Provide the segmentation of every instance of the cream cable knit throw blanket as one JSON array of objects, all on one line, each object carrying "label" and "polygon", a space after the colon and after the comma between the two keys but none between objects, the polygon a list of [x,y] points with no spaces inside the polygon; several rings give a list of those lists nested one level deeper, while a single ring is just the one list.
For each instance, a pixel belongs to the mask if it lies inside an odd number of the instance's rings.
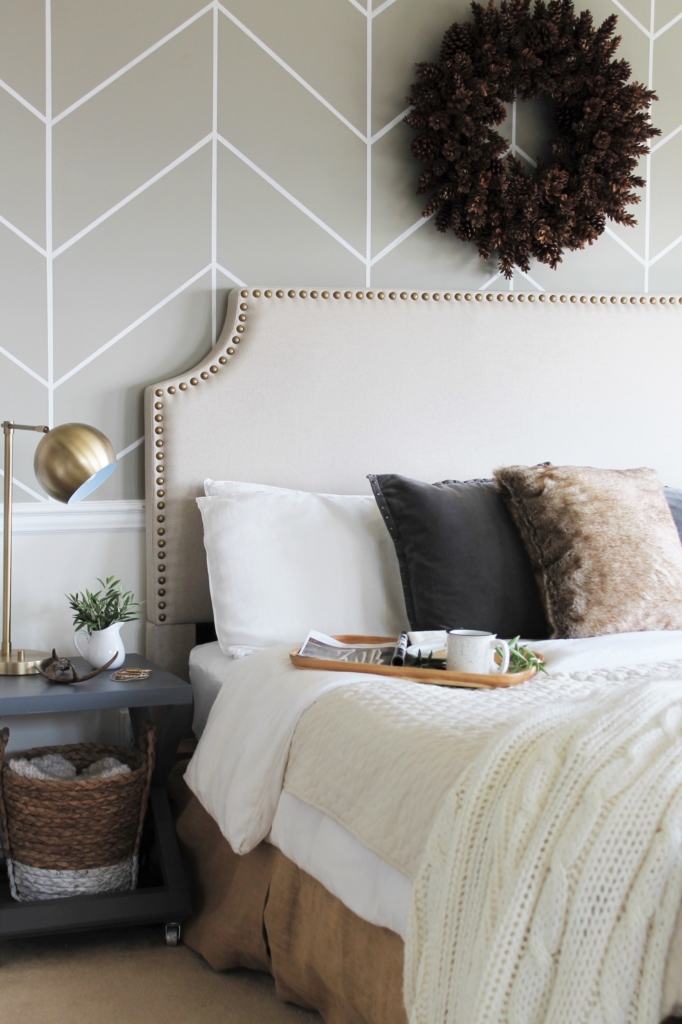
[{"label": "cream cable knit throw blanket", "polygon": [[435,822],[416,881],[406,943],[405,998],[410,1024],[659,1024],[665,961],[682,895],[682,681],[635,682],[587,703],[549,705],[495,739],[451,789]]}]

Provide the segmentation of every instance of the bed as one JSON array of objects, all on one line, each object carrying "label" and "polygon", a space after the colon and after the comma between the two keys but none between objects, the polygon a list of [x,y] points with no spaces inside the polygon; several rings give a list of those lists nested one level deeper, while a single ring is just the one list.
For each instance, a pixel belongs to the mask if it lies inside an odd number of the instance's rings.
[{"label": "bed", "polygon": [[[668,485],[681,486],[682,476],[672,439],[679,437],[682,415],[676,395],[682,360],[679,344],[682,309],[669,297],[360,291],[261,287],[232,291],[223,336],[204,362],[186,373],[146,389],[147,568],[147,655],[186,677],[190,658],[202,731],[216,693],[229,721],[244,729],[253,701],[239,726],[239,695],[269,684],[288,708],[280,680],[293,678],[282,645],[237,662],[212,643],[196,647],[197,628],[213,620],[197,498],[207,476],[339,494],[367,493],[366,474],[389,469],[425,480],[489,476],[492,467],[509,462],[653,466]],[[338,685],[332,691],[316,672],[308,675],[306,696],[288,731],[280,729],[280,769],[241,762],[219,768],[253,780],[269,795],[258,829],[230,834],[228,791],[189,800],[177,824],[193,878],[197,910],[185,939],[218,969],[242,965],[273,972],[281,997],[318,1009],[328,1022],[354,1021],[381,1024],[407,1019],[403,1001],[404,944],[415,872],[439,798],[435,796],[418,829],[403,822],[397,832],[417,835],[410,849],[392,851],[316,793],[316,738],[328,736],[331,723],[372,713],[345,706],[359,686]],[[552,648],[557,673],[581,686],[597,672],[624,665],[634,678],[643,662],[664,675],[682,656],[681,637],[649,636],[647,650],[609,643],[600,651]],[[672,942],[662,967],[663,1013],[682,1008],[682,996],[675,988],[682,964],[682,940],[671,924]],[[376,719],[390,727],[390,694]],[[330,772],[344,754],[328,743]],[[296,725],[303,715],[310,726],[308,744]],[[240,739],[234,734],[222,747],[235,751]],[[270,735],[265,753],[278,746]]]}]

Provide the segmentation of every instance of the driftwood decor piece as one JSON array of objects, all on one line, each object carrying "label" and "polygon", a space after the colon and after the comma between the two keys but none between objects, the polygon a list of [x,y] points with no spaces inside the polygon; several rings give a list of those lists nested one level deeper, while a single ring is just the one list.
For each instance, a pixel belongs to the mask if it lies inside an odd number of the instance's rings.
[{"label": "driftwood decor piece", "polygon": [[[632,70],[626,61],[613,59],[621,38],[614,35],[618,17],[611,15],[596,29],[590,11],[575,12],[573,0],[538,0],[531,12],[531,0],[503,0],[498,8],[493,0],[486,6],[472,2],[473,21],[453,24],[445,33],[438,62],[417,64],[418,78],[407,100],[413,108],[404,121],[419,132],[410,145],[414,157],[427,166],[419,178],[417,194],[431,194],[423,216],[435,215],[435,227],[443,233],[451,229],[459,239],[475,242],[483,260],[497,252],[500,271],[509,279],[515,265],[527,273],[531,256],[556,270],[564,250],[583,249],[605,231],[606,218],[629,227],[637,223],[626,207],[641,200],[633,190],[644,186],[644,180],[632,172],[648,150],[648,140],[661,133],[649,121],[649,107],[657,95],[640,83],[628,81]],[[509,143],[494,128],[506,120],[505,104],[545,95],[554,102],[554,118],[558,129],[549,162],[538,160],[536,173],[527,174],[521,160],[508,153]]]},{"label": "driftwood decor piece", "polygon": [[59,658],[54,648],[51,660],[43,667],[38,665],[38,671],[43,677],[54,683],[67,684],[86,681],[94,677],[107,668],[113,663],[118,655],[118,650],[105,664],[82,676],[78,674],[68,658]]}]

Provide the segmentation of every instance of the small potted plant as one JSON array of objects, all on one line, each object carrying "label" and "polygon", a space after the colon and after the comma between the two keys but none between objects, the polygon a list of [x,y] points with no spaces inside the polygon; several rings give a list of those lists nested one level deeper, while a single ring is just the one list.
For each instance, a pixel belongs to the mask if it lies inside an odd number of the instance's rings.
[{"label": "small potted plant", "polygon": [[[123,623],[138,619],[140,603],[133,600],[134,596],[132,591],[123,592],[121,581],[112,575],[104,580],[98,579],[102,589],[92,593],[86,589],[84,593],[66,594],[73,613],[73,619],[76,629],[74,641],[79,653],[95,668],[106,664],[113,656],[117,655],[110,667],[114,669],[119,668],[125,660],[125,650],[119,634]],[[84,649],[80,646],[79,637],[83,639]]]}]

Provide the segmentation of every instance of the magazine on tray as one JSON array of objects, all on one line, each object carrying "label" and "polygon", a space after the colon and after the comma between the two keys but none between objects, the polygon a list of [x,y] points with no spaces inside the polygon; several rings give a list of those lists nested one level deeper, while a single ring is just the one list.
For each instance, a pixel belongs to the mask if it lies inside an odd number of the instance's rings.
[{"label": "magazine on tray", "polygon": [[396,649],[396,641],[377,644],[346,644],[332,637],[312,629],[308,635],[299,652],[298,656],[353,663],[391,665]]}]

